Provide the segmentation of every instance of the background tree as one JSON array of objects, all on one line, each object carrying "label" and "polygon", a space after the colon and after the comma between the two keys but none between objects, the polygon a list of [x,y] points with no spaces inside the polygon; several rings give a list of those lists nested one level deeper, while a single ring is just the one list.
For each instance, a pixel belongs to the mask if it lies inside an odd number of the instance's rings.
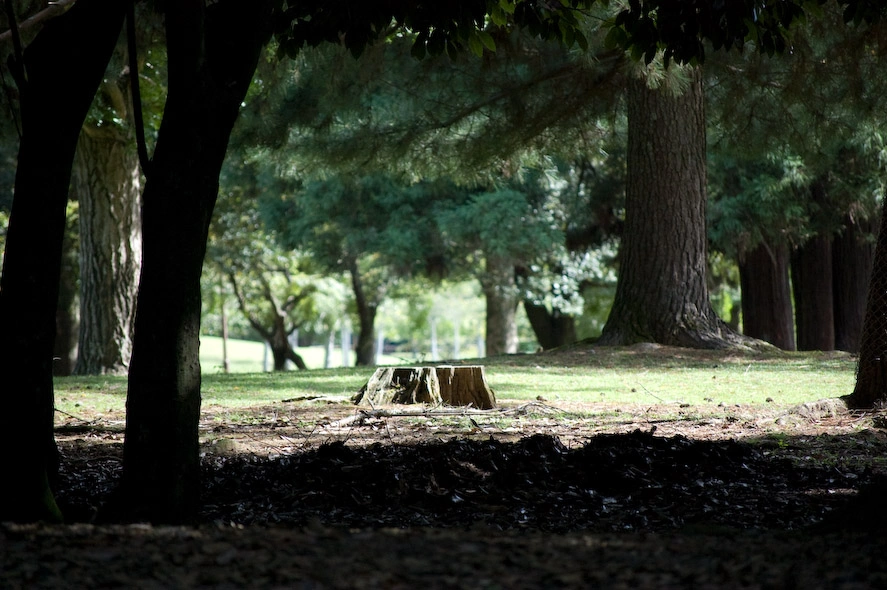
[{"label": "background tree", "polygon": [[71,196],[79,202],[80,278],[80,327],[77,361],[74,372],[81,374],[126,374],[131,357],[136,297],[141,260],[141,194],[143,182],[137,151],[129,61],[130,40],[135,48],[142,47],[138,73],[143,79],[140,95],[148,127],[148,134],[153,140],[165,89],[162,79],[166,74],[159,69],[163,56],[159,18],[152,8],[140,2],[138,11],[133,12],[135,38],[121,37],[80,138],[74,164]]},{"label": "background tree", "polygon": [[[693,67],[684,74],[684,88],[650,88],[646,79],[632,79],[628,86],[628,142],[625,226],[620,251],[619,276],[614,304],[599,342],[603,344],[628,344],[645,341],[700,348],[719,348],[744,342],[717,317],[711,306],[706,280],[707,260],[705,225],[706,188],[705,123],[701,71]],[[674,85],[682,81],[673,71],[667,79]]]}]

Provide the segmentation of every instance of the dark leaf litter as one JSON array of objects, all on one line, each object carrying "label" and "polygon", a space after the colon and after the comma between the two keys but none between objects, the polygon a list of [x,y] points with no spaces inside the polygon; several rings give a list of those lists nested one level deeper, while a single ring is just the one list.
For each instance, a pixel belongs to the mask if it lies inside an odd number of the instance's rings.
[{"label": "dark leaf litter", "polygon": [[[578,448],[566,448],[557,437],[539,434],[514,442],[457,438],[414,445],[380,444],[358,447],[335,441],[309,450],[272,459],[247,455],[205,456],[202,522],[253,525],[303,526],[316,521],[325,525],[366,528],[426,526],[443,527],[486,526],[501,530],[574,531],[662,531],[697,526],[793,530],[820,522],[833,510],[846,504],[849,496],[870,478],[868,472],[854,473],[818,464],[805,466],[764,453],[760,447],[733,441],[697,441],[682,436],[662,437],[638,430],[632,433],[597,435]],[[114,485],[120,466],[119,457],[107,455],[69,460],[59,499],[76,519],[87,520]]]}]

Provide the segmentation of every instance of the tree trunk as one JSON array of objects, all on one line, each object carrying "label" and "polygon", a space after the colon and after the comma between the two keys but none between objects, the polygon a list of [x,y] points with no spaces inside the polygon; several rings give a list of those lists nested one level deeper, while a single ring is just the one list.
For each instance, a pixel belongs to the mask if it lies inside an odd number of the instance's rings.
[{"label": "tree trunk", "polygon": [[78,346],[79,354],[74,373],[82,375],[125,374],[131,357],[136,298],[141,260],[141,186],[139,164],[136,148],[129,133],[109,128],[86,128],[81,136],[75,159],[73,186],[79,205],[80,232],[81,326]]},{"label": "tree trunk", "polygon": [[53,374],[57,376],[66,376],[72,374],[76,362],[79,325],[78,304],[78,249],[75,242],[78,238],[77,223],[77,216],[70,216],[67,221],[63,247],[63,256],[59,288],[59,295],[56,319],[56,335],[53,356]]},{"label": "tree trunk", "polygon": [[881,220],[874,255],[871,278],[869,286],[860,345],[856,384],[853,393],[845,398],[848,407],[855,409],[881,409],[887,406],[887,231],[883,231],[887,226],[887,207],[882,207]]},{"label": "tree trunk", "polygon": [[266,340],[271,349],[273,361],[273,371],[286,371],[286,361],[292,361],[299,370],[306,370],[307,368],[301,356],[297,354],[290,343],[282,318],[279,325],[276,323],[271,333],[267,335]]},{"label": "tree trunk", "polygon": [[358,316],[359,326],[356,348],[356,366],[373,366],[375,361],[375,348],[374,325],[379,302],[375,299],[368,296],[356,260],[352,259],[349,263],[349,268]]},{"label": "tree trunk", "polygon": [[649,89],[644,80],[632,79],[628,85],[628,130],[626,216],[620,251],[619,275],[613,306],[599,341],[602,345],[626,345],[639,342],[648,342],[698,348],[723,348],[745,342],[718,318],[710,303],[706,279],[706,149],[703,93],[700,69],[689,71],[690,85],[683,95],[675,97],[662,90]]},{"label": "tree trunk", "polygon": [[0,506],[0,520],[60,519],[49,485],[57,473],[57,451],[53,435],[53,401],[52,364],[66,208],[74,152],[81,127],[107,65],[122,26],[125,3],[111,0],[82,0],[64,14],[48,22],[25,51],[26,80],[20,76],[22,136],[15,179],[15,195],[9,222],[2,279],[0,283],[0,325],[4,331],[0,346],[0,371],[6,383],[15,385],[4,389],[5,410],[8,417],[6,435],[15,444],[5,449],[4,500]]},{"label": "tree trunk", "polygon": [[517,308],[519,301],[515,278],[514,264],[508,260],[491,255],[487,257],[485,270],[481,283],[486,302],[486,356],[492,356],[517,353],[519,344],[516,317]]},{"label": "tree trunk", "polygon": [[869,238],[872,234],[877,234],[877,220],[856,222],[848,216],[844,221],[845,230],[834,236],[832,242],[832,266],[835,329],[835,349],[856,353],[859,351],[868,287],[872,273],[872,267],[875,245]]},{"label": "tree trunk", "polygon": [[169,74],[169,92],[144,195],[143,228],[144,249],[133,354],[130,368],[122,483],[111,512],[112,517],[174,523],[193,521],[199,505],[199,469],[198,426],[200,407],[199,333],[201,302],[200,279],[209,225],[218,190],[218,180],[233,125],[254,71],[262,48],[266,42],[271,2],[244,2],[222,1],[208,5],[202,0],[181,0],[165,4]]},{"label": "tree trunk", "polygon": [[829,351],[835,348],[832,266],[832,253],[831,240],[827,237],[817,236],[795,250],[791,258],[792,289],[795,307],[795,322],[797,333],[797,349]]},{"label": "tree trunk", "polygon": [[444,404],[454,406],[469,406],[479,409],[492,409],[496,407],[495,395],[487,383],[483,366],[454,366],[442,365],[435,367],[387,367],[377,369],[367,383],[352,399],[355,404],[375,406],[386,404],[411,404],[422,403],[436,406]]},{"label": "tree trunk", "polygon": [[543,305],[537,305],[528,300],[524,300],[524,308],[539,345],[545,350],[551,349],[570,344],[576,341],[575,320],[573,316],[563,314],[557,309],[550,311]]},{"label": "tree trunk", "polygon": [[789,276],[789,255],[787,246],[769,246],[762,244],[743,256],[739,263],[742,313],[744,334],[770,343],[784,350],[795,350],[795,344]]}]

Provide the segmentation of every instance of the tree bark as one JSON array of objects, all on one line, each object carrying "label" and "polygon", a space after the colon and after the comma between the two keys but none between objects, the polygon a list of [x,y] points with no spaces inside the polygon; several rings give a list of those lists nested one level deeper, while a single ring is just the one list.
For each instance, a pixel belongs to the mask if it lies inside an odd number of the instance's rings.
[{"label": "tree bark", "polygon": [[789,255],[787,246],[770,246],[762,244],[743,256],[739,263],[742,313],[744,334],[770,343],[784,350],[795,350],[795,343],[789,275]]},{"label": "tree bark", "polygon": [[835,331],[835,348],[847,352],[859,352],[868,287],[872,273],[875,244],[869,237],[877,233],[877,220],[856,221],[848,216],[844,221],[845,230],[834,236],[832,242],[832,266]]},{"label": "tree bark", "polygon": [[141,215],[141,183],[138,156],[131,135],[110,125],[105,128],[86,127],[81,135],[76,155],[72,185],[80,205],[79,212],[80,226],[81,326],[78,347],[79,353],[74,373],[82,375],[126,374],[131,355],[137,291],[142,252]]},{"label": "tree bark", "polygon": [[881,409],[887,406],[887,231],[882,231],[887,225],[887,207],[883,207],[873,261],[871,278],[868,291],[859,354],[856,383],[853,393],[845,398],[848,407],[855,409]]},{"label": "tree bark", "polygon": [[829,351],[835,348],[833,287],[832,266],[832,249],[830,237],[816,236],[800,247],[796,249],[791,258],[792,289],[795,307],[795,322],[797,333],[797,349]]},{"label": "tree bark", "polygon": [[570,344],[576,341],[575,317],[563,314],[558,310],[549,311],[544,305],[537,305],[528,300],[524,300],[524,308],[539,345],[545,350],[551,349]]},{"label": "tree bark", "polygon": [[61,518],[48,485],[57,472],[57,451],[53,436],[53,400],[52,365],[68,187],[77,139],[122,27],[125,3],[111,0],[81,0],[66,13],[47,23],[24,53],[25,78],[19,76],[22,130],[15,184],[15,194],[9,223],[2,279],[0,283],[0,323],[3,327],[3,337],[0,341],[0,372],[6,382],[15,386],[5,388],[5,409],[8,415],[6,436],[16,443],[6,449],[4,502],[0,506],[0,519],[22,521]]},{"label": "tree bark", "polygon": [[378,298],[371,298],[367,293],[356,260],[352,259],[349,262],[349,271],[351,278],[353,292],[355,296],[359,326],[356,348],[356,366],[373,366],[375,362],[375,346],[374,327],[376,314],[379,303]]},{"label": "tree bark", "polygon": [[267,21],[272,3],[267,1],[240,2],[225,0],[208,5],[202,0],[181,0],[165,4],[169,74],[169,91],[151,168],[144,194],[143,227],[144,254],[139,293],[133,354],[130,367],[122,484],[111,510],[110,517],[169,523],[190,522],[196,517],[199,504],[199,469],[198,426],[200,407],[199,331],[201,303],[200,278],[211,214],[217,197],[219,177],[230,134],[270,30]]},{"label": "tree bark", "polygon": [[78,248],[76,242],[79,233],[76,228],[78,216],[70,216],[66,224],[66,229],[63,244],[63,255],[59,288],[59,295],[56,319],[56,335],[53,356],[53,374],[57,376],[67,376],[72,374],[76,362],[79,326],[78,269]]},{"label": "tree bark", "polygon": [[486,356],[492,356],[517,353],[519,344],[516,318],[517,308],[519,304],[518,291],[516,286],[514,265],[510,260],[490,255],[487,259],[484,273],[481,283],[486,303]]},{"label": "tree bark", "polygon": [[722,348],[747,343],[717,317],[710,303],[706,279],[706,153],[704,103],[700,69],[689,71],[689,88],[680,96],[673,96],[661,89],[650,89],[643,80],[633,79],[628,84],[628,130],[626,216],[620,251],[619,273],[613,306],[599,341],[603,345],[626,345],[639,342],[648,342],[698,348]]}]

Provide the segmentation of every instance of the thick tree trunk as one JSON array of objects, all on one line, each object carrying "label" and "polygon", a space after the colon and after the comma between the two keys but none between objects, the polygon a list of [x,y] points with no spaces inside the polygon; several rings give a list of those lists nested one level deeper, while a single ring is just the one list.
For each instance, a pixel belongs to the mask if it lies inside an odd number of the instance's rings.
[{"label": "thick tree trunk", "polygon": [[834,236],[832,242],[832,268],[836,349],[851,352],[859,352],[868,286],[871,278],[875,246],[870,237],[877,234],[877,220],[857,222],[848,216],[844,221],[845,230]]},{"label": "thick tree trunk", "polygon": [[53,374],[57,376],[66,376],[72,374],[76,362],[79,325],[78,270],[78,249],[75,242],[78,238],[77,223],[77,216],[71,216],[66,223],[66,229],[63,244],[63,256],[59,288],[58,307],[56,317],[56,335],[53,356]]},{"label": "thick tree trunk", "polygon": [[853,393],[845,398],[848,407],[856,409],[881,409],[887,407],[887,230],[887,207],[883,207],[878,236],[876,244],[860,344],[856,384]]},{"label": "thick tree trunk", "polygon": [[78,347],[79,352],[75,373],[83,375],[126,374],[131,355],[137,291],[142,252],[141,235],[141,186],[139,164],[135,145],[131,135],[119,130],[86,127],[81,136],[76,155],[72,185],[79,203],[80,234],[81,326]]},{"label": "thick tree trunk", "polygon": [[795,307],[795,322],[797,333],[797,349],[829,351],[835,348],[832,260],[832,250],[831,241],[828,237],[818,236],[811,239],[792,254],[791,262],[792,289]]},{"label": "thick tree trunk", "polygon": [[82,0],[64,14],[48,22],[25,51],[26,81],[19,78],[23,135],[19,151],[14,198],[8,230],[0,296],[0,324],[4,333],[0,345],[0,373],[7,384],[4,397],[8,440],[16,442],[4,450],[4,502],[0,503],[0,519],[22,521],[61,518],[48,486],[57,469],[57,452],[53,436],[53,403],[52,362],[68,189],[77,139],[96,90],[102,78],[122,26],[125,3],[111,0]]},{"label": "thick tree trunk", "polygon": [[743,343],[743,339],[727,327],[711,308],[706,280],[706,153],[704,105],[700,70],[689,71],[690,85],[683,95],[675,97],[664,90],[649,89],[643,80],[631,79],[628,90],[628,136],[626,202],[626,217],[620,251],[619,273],[614,303],[598,343],[605,345],[624,345],[643,342],[701,348],[721,348]]},{"label": "thick tree trunk", "polygon": [[787,246],[769,246],[762,244],[744,255],[739,264],[743,327],[744,334],[770,343],[784,350],[795,350],[794,330],[789,275],[789,255]]},{"label": "thick tree trunk", "polygon": [[435,367],[391,367],[379,368],[357,394],[351,399],[355,404],[375,406],[386,404],[411,404],[422,403],[434,406],[444,404],[454,406],[469,406],[484,410],[496,408],[496,396],[487,383],[483,366],[454,366],[442,365]]},{"label": "thick tree trunk", "polygon": [[539,345],[544,349],[547,350],[570,344],[576,341],[575,317],[563,314],[558,310],[549,311],[544,305],[537,305],[528,300],[524,300],[524,308]]},{"label": "thick tree trunk", "polygon": [[200,407],[199,331],[201,303],[200,279],[209,225],[218,190],[218,180],[230,134],[265,42],[270,2],[225,0],[208,5],[202,0],[181,0],[166,4],[167,47],[169,58],[169,92],[144,195],[143,230],[144,249],[133,354],[130,368],[122,484],[111,512],[113,517],[174,523],[194,520],[199,504],[198,426]]},{"label": "thick tree trunk", "polygon": [[484,273],[481,283],[486,303],[486,356],[492,356],[517,353],[519,344],[516,317],[519,300],[515,277],[514,265],[512,261],[491,255],[487,259]]}]

